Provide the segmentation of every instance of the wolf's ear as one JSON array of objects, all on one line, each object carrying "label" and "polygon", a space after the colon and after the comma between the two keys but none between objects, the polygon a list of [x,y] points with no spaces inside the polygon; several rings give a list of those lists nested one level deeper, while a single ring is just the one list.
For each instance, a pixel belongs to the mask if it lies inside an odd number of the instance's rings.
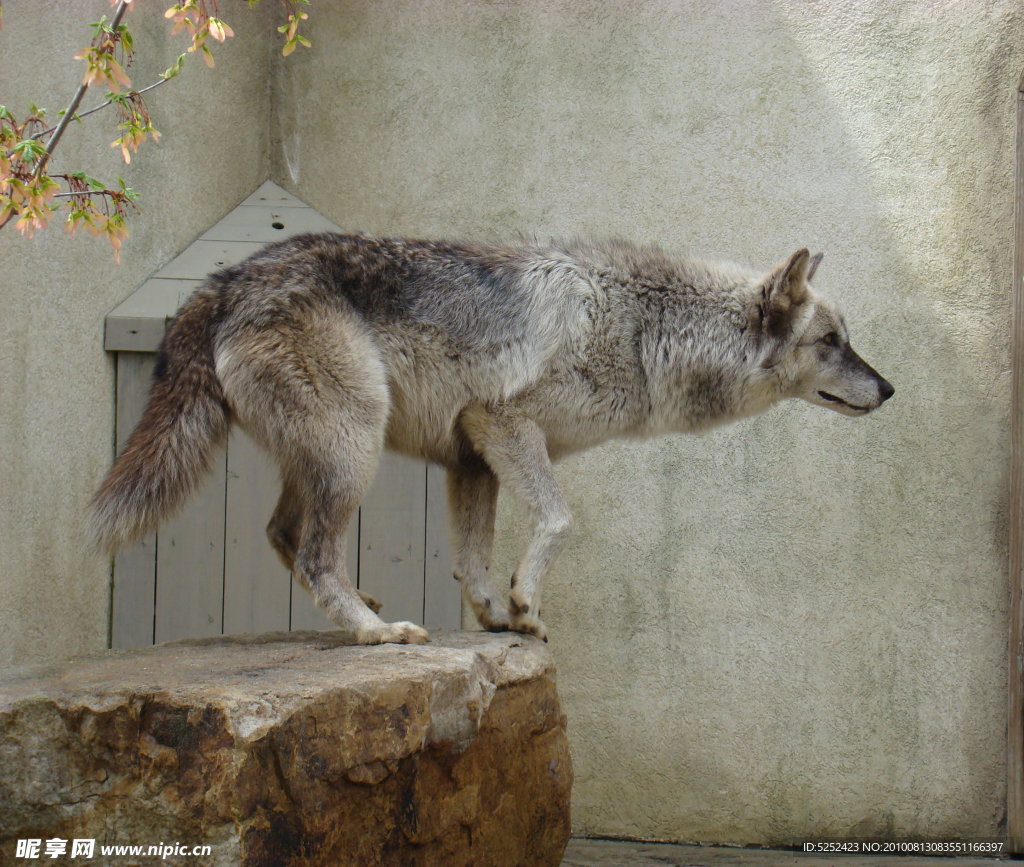
[{"label": "wolf's ear", "polygon": [[789,330],[798,313],[799,308],[808,297],[806,280],[817,264],[817,257],[813,264],[808,249],[801,249],[776,267],[766,278],[756,299],[752,317],[762,333],[779,337]]},{"label": "wolf's ear", "polygon": [[815,273],[823,258],[824,254],[820,252],[812,257],[808,266],[805,278],[807,282],[811,282]]}]

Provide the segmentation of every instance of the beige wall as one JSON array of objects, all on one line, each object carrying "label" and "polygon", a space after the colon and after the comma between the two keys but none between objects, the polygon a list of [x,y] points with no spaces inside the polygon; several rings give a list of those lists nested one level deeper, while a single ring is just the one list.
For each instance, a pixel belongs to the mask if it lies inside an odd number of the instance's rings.
[{"label": "beige wall", "polygon": [[[104,646],[108,605],[106,568],[81,548],[81,513],[111,454],[112,372],[101,343],[102,314],[264,179],[269,159],[272,176],[343,227],[381,232],[488,237],[528,234],[617,235],[765,267],[803,245],[827,252],[818,284],[845,306],[856,346],[897,386],[896,398],[874,417],[855,421],[795,402],[706,438],[609,445],[559,467],[580,528],[549,582],[544,603],[577,765],[573,818],[577,833],[742,843],[796,842],[814,836],[914,835],[960,838],[999,834],[1005,801],[1006,539],[1013,89],[1024,62],[1024,16],[1018,3],[784,2],[720,3],[370,1],[312,4],[309,32],[315,48],[276,62],[269,109],[260,20],[236,12],[236,38],[212,73],[194,62],[186,78],[151,101],[165,141],[123,174],[148,195],[120,269],[100,245],[51,233],[29,243],[0,232],[0,467],[0,654],[27,661]],[[2,99],[17,112],[32,98],[53,104],[74,88],[73,67],[47,68],[55,44],[68,54],[83,41],[66,3],[7,4],[0,44]],[[495,571],[508,575],[525,536],[515,507],[503,504]],[[138,41],[157,43],[151,73],[171,62],[158,15],[140,3]],[[46,27],[47,48],[13,55],[33,21]],[[89,156],[106,149],[106,130],[78,137]],[[107,5],[81,3],[85,22]]]},{"label": "beige wall", "polygon": [[[345,228],[430,235],[612,234],[766,267],[804,244],[827,253],[818,284],[846,307],[855,346],[897,386],[896,398],[875,417],[855,421],[796,402],[700,440],[675,437],[647,444],[613,444],[563,464],[558,472],[579,520],[576,536],[551,577],[544,602],[575,754],[575,832],[737,843],[798,842],[810,836],[918,835],[960,838],[999,833],[1005,799],[1006,547],[1013,92],[1024,61],[1024,20],[1019,3],[785,2],[414,2],[320,4],[310,22],[315,49],[278,69],[279,141],[274,177]],[[508,576],[525,537],[516,510],[504,506],[495,571]]]},{"label": "beige wall", "polygon": [[[100,114],[70,128],[58,151],[58,166],[84,171],[115,185],[118,173],[143,196],[118,268],[108,244],[83,235],[71,240],[58,226],[27,241],[8,224],[0,236],[0,665],[58,658],[107,646],[110,605],[110,563],[87,552],[83,533],[85,508],[113,454],[113,363],[102,347],[104,314],[259,185],[268,176],[269,67],[273,34],[271,10],[251,12],[241,3],[229,18],[237,37],[215,52],[215,70],[190,55],[184,74],[147,96],[155,127],[164,134],[159,145],[146,144],[128,167],[108,144],[116,137],[114,115]],[[0,102],[21,120],[31,101],[48,108],[51,118],[71,99],[85,68],[70,58],[92,38],[88,23],[111,11],[108,0],[6,2],[0,40]],[[160,4],[138,3],[125,20],[136,41],[137,60],[129,72],[135,87],[151,84],[188,45],[183,34],[172,38]],[[103,101],[95,87],[82,104],[87,109]]]}]

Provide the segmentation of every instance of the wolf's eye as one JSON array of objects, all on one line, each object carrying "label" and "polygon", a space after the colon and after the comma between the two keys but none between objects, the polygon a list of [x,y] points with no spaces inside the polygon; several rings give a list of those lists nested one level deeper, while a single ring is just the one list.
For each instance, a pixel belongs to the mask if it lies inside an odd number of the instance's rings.
[{"label": "wolf's eye", "polygon": [[828,345],[832,345],[838,340],[838,336],[835,332],[831,332],[822,337],[822,342]]}]

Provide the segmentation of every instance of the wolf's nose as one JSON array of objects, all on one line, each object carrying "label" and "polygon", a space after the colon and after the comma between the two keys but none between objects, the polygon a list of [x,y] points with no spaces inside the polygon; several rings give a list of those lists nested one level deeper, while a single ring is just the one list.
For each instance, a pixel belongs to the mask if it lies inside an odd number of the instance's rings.
[{"label": "wolf's nose", "polygon": [[895,391],[894,387],[886,380],[882,379],[879,385],[882,403],[892,397]]}]

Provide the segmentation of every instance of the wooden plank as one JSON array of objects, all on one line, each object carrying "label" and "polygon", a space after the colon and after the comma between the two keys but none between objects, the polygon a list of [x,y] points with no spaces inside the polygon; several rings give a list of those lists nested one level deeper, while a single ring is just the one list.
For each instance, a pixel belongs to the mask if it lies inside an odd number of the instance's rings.
[{"label": "wooden plank", "polygon": [[185,638],[214,636],[222,633],[224,588],[224,539],[225,517],[226,454],[223,450],[216,459],[213,471],[197,495],[189,501],[182,513],[159,528],[157,541],[158,551],[156,597],[155,641],[159,643]]},{"label": "wooden plank", "polygon": [[186,280],[151,278],[108,314],[105,320],[104,349],[111,351],[155,352],[165,332],[166,323],[176,313],[182,295],[187,296],[203,282],[199,280]]},{"label": "wooden plank", "polygon": [[[177,308],[178,293],[182,281],[172,279],[150,278],[140,286],[110,312],[107,316],[122,317],[147,318],[161,321],[168,317],[173,316]],[[200,281],[189,281],[193,286],[198,285]]]},{"label": "wooden plank", "polygon": [[1024,73],[1018,85],[1016,111],[1015,220],[1014,230],[1012,350],[1011,433],[1009,526],[1009,580],[1010,600],[1008,654],[1009,665],[1008,708],[1007,830],[1009,850],[1014,853],[1024,852],[1024,706],[1024,603],[1022,599],[1024,560]]},{"label": "wooden plank", "polygon": [[118,317],[108,316],[105,323],[104,347],[107,351],[153,352],[158,348],[166,329],[166,321],[150,318]]},{"label": "wooden plank", "polygon": [[307,204],[272,181],[267,180],[259,188],[240,204],[240,207],[245,206],[301,207],[308,208]]},{"label": "wooden plank", "polygon": [[[111,647],[116,648],[132,648],[152,645],[154,641],[154,607],[156,572],[156,534],[151,532],[140,543],[122,549],[114,558],[112,601]],[[116,448],[119,453],[143,411],[148,397],[149,385],[155,355],[151,353],[120,352],[117,357],[116,412]]]},{"label": "wooden plank", "polygon": [[364,498],[360,512],[359,567],[359,587],[383,603],[381,617],[389,621],[410,621],[423,624],[425,557],[425,502],[426,466],[422,461],[386,452],[382,457],[373,485]]},{"label": "wooden plank", "polygon": [[195,281],[179,280],[178,282],[183,287],[179,294],[179,309],[188,301],[195,288],[189,285],[195,283],[195,286],[201,286],[203,281]]},{"label": "wooden plank", "polygon": [[152,276],[158,279],[205,279],[209,274],[226,266],[236,264],[261,249],[264,245],[259,243],[235,241],[206,241],[200,240],[195,242],[162,269]]},{"label": "wooden plank", "polygon": [[230,437],[227,456],[224,573],[224,634],[289,630],[291,577],[267,541],[265,528],[274,510],[281,488],[278,468],[250,437],[236,427]]},{"label": "wooden plank", "polygon": [[426,477],[426,541],[424,617],[423,625],[429,629],[436,628],[460,629],[462,600],[460,587],[452,573],[450,539],[447,516],[447,503],[445,471],[438,466],[428,466]]},{"label": "wooden plank", "polygon": [[289,207],[285,208],[265,206],[258,207],[240,206],[227,215],[199,238],[206,241],[244,241],[264,243],[279,241],[304,232],[339,232],[340,228],[310,207]]},{"label": "wooden plank", "polygon": [[[291,630],[324,630],[337,628],[335,624],[316,606],[310,594],[293,577],[291,581],[291,617],[290,626]],[[359,517],[358,512],[351,521],[347,537],[346,558],[346,567],[350,581],[356,587],[358,583],[359,530]]]}]

